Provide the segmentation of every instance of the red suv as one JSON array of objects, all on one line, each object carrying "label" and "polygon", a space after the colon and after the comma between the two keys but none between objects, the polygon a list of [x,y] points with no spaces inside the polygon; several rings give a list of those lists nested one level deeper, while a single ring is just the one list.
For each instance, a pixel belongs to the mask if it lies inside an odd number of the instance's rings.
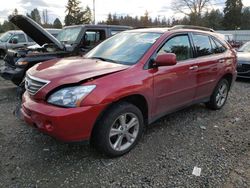
[{"label": "red suv", "polygon": [[183,27],[144,29],[125,31],[110,38],[103,42],[83,57],[56,59],[37,65],[28,71],[26,77],[26,91],[23,97],[22,110],[25,121],[43,132],[63,141],[69,142],[86,140],[91,142],[102,152],[110,156],[118,156],[126,153],[134,147],[142,135],[144,127],[165,115],[184,107],[197,103],[204,103],[210,108],[216,110],[222,108],[227,99],[228,93],[236,77],[236,54],[228,44],[217,36],[214,32],[201,28],[192,29]]}]

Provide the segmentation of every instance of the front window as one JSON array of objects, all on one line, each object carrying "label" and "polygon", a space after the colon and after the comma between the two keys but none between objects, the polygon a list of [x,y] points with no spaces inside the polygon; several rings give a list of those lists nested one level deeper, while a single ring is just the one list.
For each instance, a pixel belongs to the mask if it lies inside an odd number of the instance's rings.
[{"label": "front window", "polygon": [[23,34],[15,34],[12,38],[12,40],[15,39],[19,42],[17,43],[25,43],[26,41],[25,35]]},{"label": "front window", "polygon": [[123,64],[130,65],[136,64],[139,60],[161,35],[160,33],[152,33],[130,32],[124,32],[116,35],[105,41],[89,52],[85,57],[88,58],[98,58],[104,60],[109,60],[109,61]]},{"label": "front window", "polygon": [[250,52],[250,42],[248,42],[244,44],[238,51],[243,52]]},{"label": "front window", "polygon": [[6,42],[10,39],[13,34],[8,32],[4,34],[0,37],[0,41],[2,42]]},{"label": "front window", "polygon": [[70,28],[66,28],[60,31],[56,38],[61,42],[65,43],[66,44],[73,44],[77,39],[81,31],[82,27],[68,27]]},{"label": "front window", "polygon": [[177,61],[181,61],[186,60],[192,58],[192,51],[188,35],[179,35],[181,36],[176,36],[168,40],[160,50],[157,55],[167,53],[173,53],[176,55]]}]

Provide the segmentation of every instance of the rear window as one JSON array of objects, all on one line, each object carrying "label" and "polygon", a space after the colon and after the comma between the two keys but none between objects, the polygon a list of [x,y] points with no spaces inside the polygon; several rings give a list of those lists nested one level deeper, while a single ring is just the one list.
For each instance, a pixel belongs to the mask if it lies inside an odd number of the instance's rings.
[{"label": "rear window", "polygon": [[213,54],[213,50],[210,42],[209,36],[205,35],[198,34],[194,34],[193,37],[194,44],[196,49],[197,55],[199,57],[205,56]]},{"label": "rear window", "polygon": [[83,44],[84,48],[90,49],[94,47],[98,44],[104,40],[105,40],[106,37],[105,30],[87,30],[84,35]]}]

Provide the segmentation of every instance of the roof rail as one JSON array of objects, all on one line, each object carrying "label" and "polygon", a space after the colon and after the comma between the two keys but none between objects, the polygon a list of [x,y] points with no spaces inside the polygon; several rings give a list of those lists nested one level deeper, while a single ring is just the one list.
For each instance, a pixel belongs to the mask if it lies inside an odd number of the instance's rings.
[{"label": "roof rail", "polygon": [[200,26],[188,25],[177,25],[172,27],[168,30],[172,31],[170,30],[185,29],[192,29],[206,31],[214,32],[214,30],[210,28]]}]

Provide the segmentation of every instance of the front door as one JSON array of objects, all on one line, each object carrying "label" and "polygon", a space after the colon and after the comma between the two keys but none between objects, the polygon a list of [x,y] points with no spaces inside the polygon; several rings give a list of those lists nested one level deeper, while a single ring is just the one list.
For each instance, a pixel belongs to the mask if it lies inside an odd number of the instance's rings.
[{"label": "front door", "polygon": [[[20,33],[21,34],[14,34],[9,41],[7,45],[8,50],[9,49],[13,49],[26,46],[28,45],[28,43],[24,34]],[[13,43],[13,41],[15,41],[18,43]]]},{"label": "front door", "polygon": [[155,103],[153,112],[153,116],[160,116],[192,102],[195,95],[195,91],[197,82],[196,77],[197,73],[197,69],[195,65],[195,60],[193,60],[193,51],[190,42],[189,36],[186,34],[182,34],[170,38],[157,53],[156,55],[164,53],[175,53],[177,58],[177,64],[173,66],[169,66],[161,67],[156,68],[154,75],[154,95]]}]

